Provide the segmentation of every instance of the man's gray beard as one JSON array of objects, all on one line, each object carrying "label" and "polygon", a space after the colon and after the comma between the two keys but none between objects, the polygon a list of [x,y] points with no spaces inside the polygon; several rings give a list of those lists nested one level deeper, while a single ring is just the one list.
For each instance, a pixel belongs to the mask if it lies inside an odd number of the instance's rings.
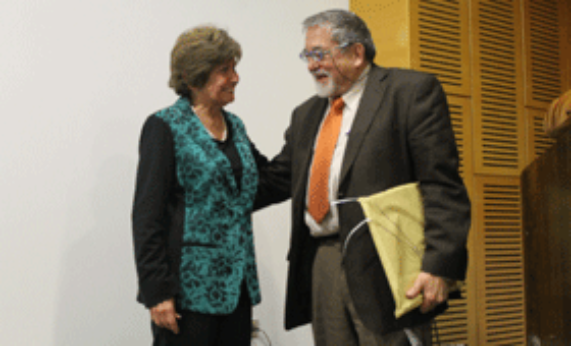
[{"label": "man's gray beard", "polygon": [[332,81],[330,75],[329,78],[329,82],[325,85],[323,85],[316,80],[315,81],[316,88],[317,94],[320,97],[324,98],[332,96],[335,91],[336,91],[337,87],[337,85]]}]

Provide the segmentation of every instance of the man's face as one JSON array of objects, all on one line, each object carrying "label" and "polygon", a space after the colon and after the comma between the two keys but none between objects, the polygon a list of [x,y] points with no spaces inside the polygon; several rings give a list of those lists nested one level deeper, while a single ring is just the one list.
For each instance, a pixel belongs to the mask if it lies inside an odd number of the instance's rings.
[{"label": "man's face", "polygon": [[317,58],[308,58],[308,69],[315,79],[318,95],[321,97],[328,97],[339,96],[346,92],[352,85],[355,72],[354,61],[352,54],[341,49],[336,42],[332,40],[330,28],[317,25],[309,28],[306,33],[306,40],[305,49],[308,53],[318,51],[327,52],[319,62]]}]

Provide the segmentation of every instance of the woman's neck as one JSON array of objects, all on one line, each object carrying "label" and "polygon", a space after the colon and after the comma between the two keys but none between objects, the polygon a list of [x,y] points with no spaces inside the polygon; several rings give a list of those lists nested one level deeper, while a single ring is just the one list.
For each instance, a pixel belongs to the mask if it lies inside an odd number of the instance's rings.
[{"label": "woman's neck", "polygon": [[226,123],[225,123],[221,107],[211,106],[206,105],[198,103],[193,105],[193,110],[203,125],[212,137],[215,139],[225,141],[227,133]]}]

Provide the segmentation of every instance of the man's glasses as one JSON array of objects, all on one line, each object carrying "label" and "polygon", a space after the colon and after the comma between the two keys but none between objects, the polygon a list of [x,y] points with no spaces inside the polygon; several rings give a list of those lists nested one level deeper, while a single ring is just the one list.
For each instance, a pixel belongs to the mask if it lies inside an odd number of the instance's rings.
[{"label": "man's glasses", "polygon": [[332,50],[335,49],[341,49],[346,48],[349,44],[345,43],[344,44],[336,46],[329,50],[323,50],[319,48],[309,51],[305,50],[305,49],[301,52],[299,56],[302,61],[307,62],[311,59],[317,62],[321,62],[325,57],[326,56],[332,54]]}]

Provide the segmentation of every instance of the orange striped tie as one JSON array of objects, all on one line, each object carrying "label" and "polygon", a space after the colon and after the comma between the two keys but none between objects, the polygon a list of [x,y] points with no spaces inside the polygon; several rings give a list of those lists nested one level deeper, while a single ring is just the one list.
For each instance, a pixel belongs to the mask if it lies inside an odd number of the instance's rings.
[{"label": "orange striped tie", "polygon": [[330,205],[328,196],[329,174],[333,153],[337,142],[341,125],[344,103],[341,97],[338,97],[333,100],[331,108],[323,124],[317,140],[317,144],[315,148],[314,156],[310,174],[308,207],[308,211],[316,222],[320,223],[329,211]]}]

